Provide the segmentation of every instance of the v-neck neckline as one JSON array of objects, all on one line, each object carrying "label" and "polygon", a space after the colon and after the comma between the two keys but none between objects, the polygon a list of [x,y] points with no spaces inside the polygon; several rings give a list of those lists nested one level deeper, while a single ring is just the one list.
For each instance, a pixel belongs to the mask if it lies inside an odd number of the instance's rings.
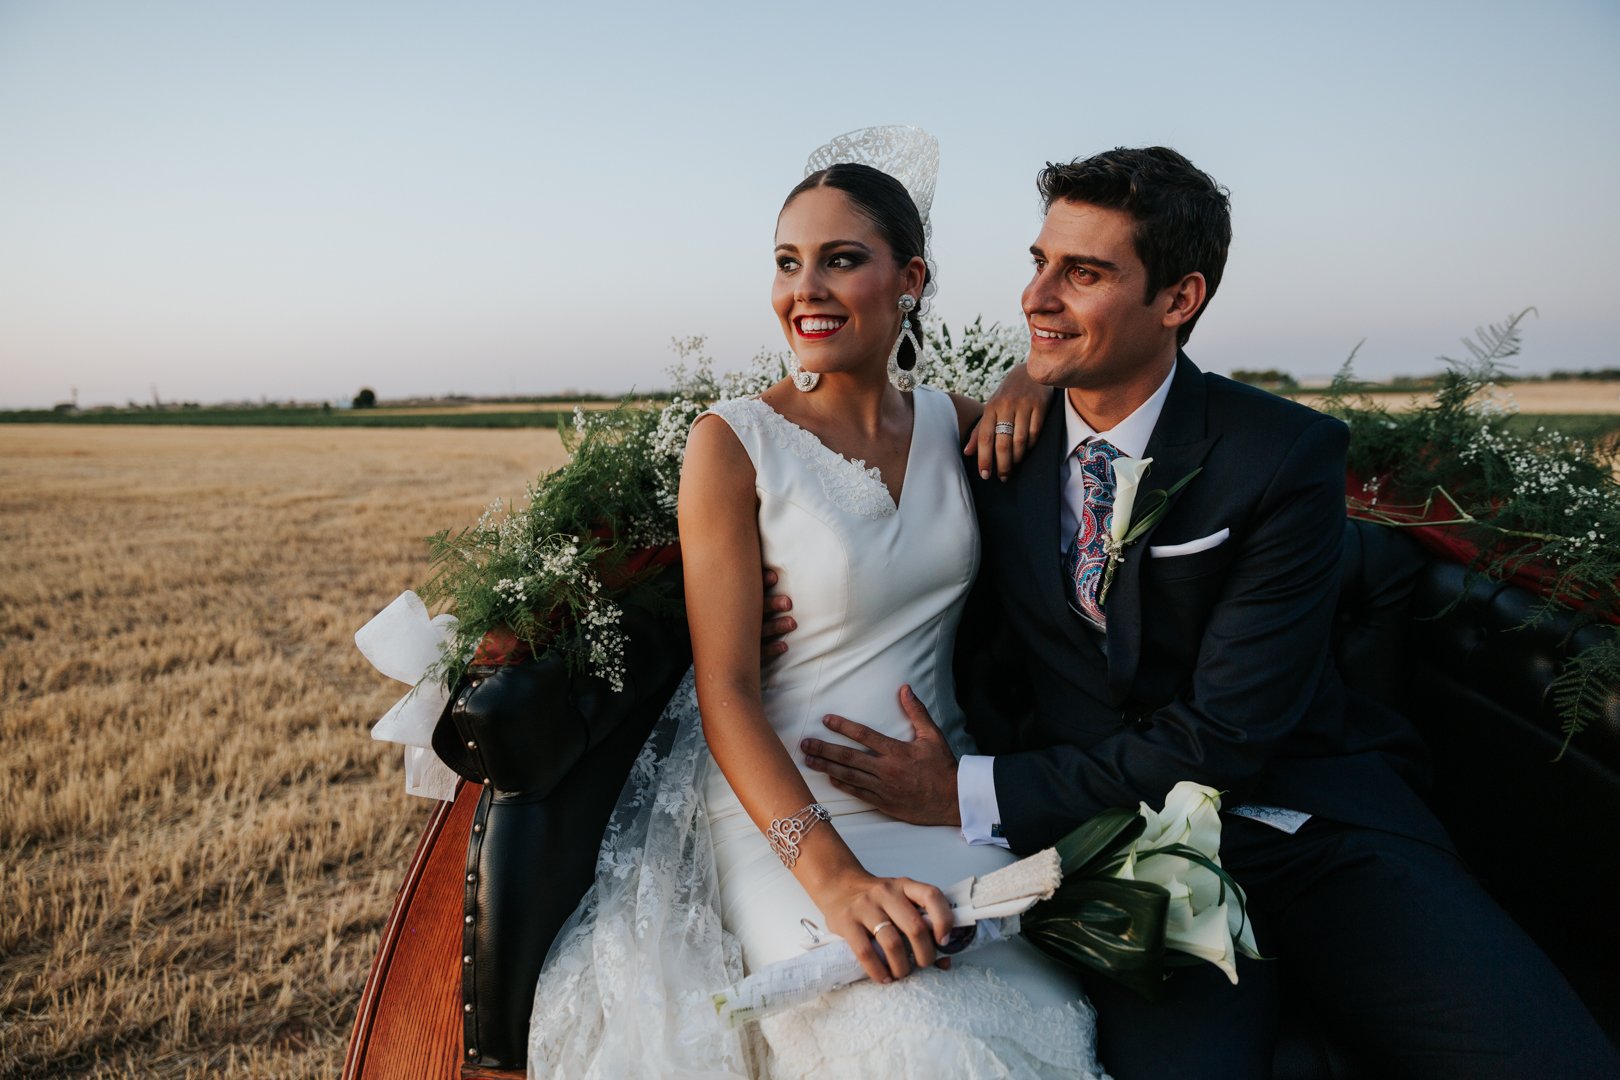
[{"label": "v-neck neckline", "polygon": [[782,423],[810,438],[826,453],[875,483],[881,488],[887,498],[891,513],[898,513],[904,503],[906,492],[910,487],[916,449],[919,418],[921,406],[914,392],[913,397],[912,425],[906,457],[906,465],[899,498],[896,498],[877,466],[866,466],[864,459],[853,459],[835,450],[824,442],[816,433],[796,423],[758,396],[753,399]]}]

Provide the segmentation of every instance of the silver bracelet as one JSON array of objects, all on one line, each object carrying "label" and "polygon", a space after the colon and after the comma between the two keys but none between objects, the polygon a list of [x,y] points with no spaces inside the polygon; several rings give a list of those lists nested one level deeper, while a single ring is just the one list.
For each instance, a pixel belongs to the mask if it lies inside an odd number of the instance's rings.
[{"label": "silver bracelet", "polygon": [[812,803],[789,817],[772,819],[765,835],[769,845],[786,867],[792,870],[800,855],[799,841],[819,822],[830,821],[830,814],[820,803]]}]

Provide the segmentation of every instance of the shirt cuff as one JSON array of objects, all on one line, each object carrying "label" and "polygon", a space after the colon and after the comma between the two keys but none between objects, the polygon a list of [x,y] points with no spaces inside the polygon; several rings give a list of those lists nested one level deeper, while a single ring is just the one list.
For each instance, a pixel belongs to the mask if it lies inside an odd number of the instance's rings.
[{"label": "shirt cuff", "polygon": [[964,755],[959,759],[957,778],[961,832],[964,839],[969,845],[992,845],[1006,848],[1010,846],[1001,833],[1001,821],[994,783],[994,760],[992,756]]}]

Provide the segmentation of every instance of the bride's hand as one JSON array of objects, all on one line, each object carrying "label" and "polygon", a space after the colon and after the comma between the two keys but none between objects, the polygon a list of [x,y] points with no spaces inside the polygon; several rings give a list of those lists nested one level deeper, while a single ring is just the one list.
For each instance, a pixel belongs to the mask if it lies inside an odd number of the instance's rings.
[{"label": "bride's hand", "polygon": [[952,926],[951,910],[942,892],[935,886],[907,878],[882,878],[858,870],[836,880],[814,897],[831,931],[845,940],[871,980],[884,984],[912,973],[913,966],[926,967],[935,964],[937,944],[943,944]]},{"label": "bride's hand", "polygon": [[[1003,482],[1008,479],[1014,465],[1021,462],[1029,446],[1033,444],[1041,429],[1053,390],[1029,377],[1026,364],[1020,363],[1011,368],[984,408],[976,427],[969,435],[964,451],[965,456],[977,456],[979,474],[989,480],[992,470]],[[998,424],[1003,426],[1003,432],[995,431]]]}]

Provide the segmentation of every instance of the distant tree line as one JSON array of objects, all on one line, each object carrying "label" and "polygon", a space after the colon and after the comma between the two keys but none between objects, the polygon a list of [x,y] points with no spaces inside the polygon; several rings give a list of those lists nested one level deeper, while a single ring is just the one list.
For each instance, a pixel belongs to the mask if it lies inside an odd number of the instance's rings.
[{"label": "distant tree line", "polygon": [[1278,369],[1234,369],[1231,373],[1232,379],[1276,393],[1292,393],[1298,391],[1299,387],[1297,380],[1289,373]]},{"label": "distant tree line", "polygon": [[1610,367],[1598,369],[1570,370],[1554,370],[1548,373],[1519,375],[1505,374],[1501,381],[1508,382],[1573,381],[1620,381],[1620,367]]},{"label": "distant tree line", "polygon": [[[1501,384],[1547,382],[1597,382],[1620,381],[1620,366],[1596,369],[1574,370],[1555,370],[1551,372],[1519,375],[1501,374],[1497,380]],[[1299,381],[1288,372],[1278,369],[1233,369],[1230,378],[1279,394],[1293,394],[1302,390]],[[1396,375],[1383,380],[1356,380],[1350,388],[1364,391],[1421,392],[1436,390],[1441,378],[1439,374],[1426,375]]]}]

